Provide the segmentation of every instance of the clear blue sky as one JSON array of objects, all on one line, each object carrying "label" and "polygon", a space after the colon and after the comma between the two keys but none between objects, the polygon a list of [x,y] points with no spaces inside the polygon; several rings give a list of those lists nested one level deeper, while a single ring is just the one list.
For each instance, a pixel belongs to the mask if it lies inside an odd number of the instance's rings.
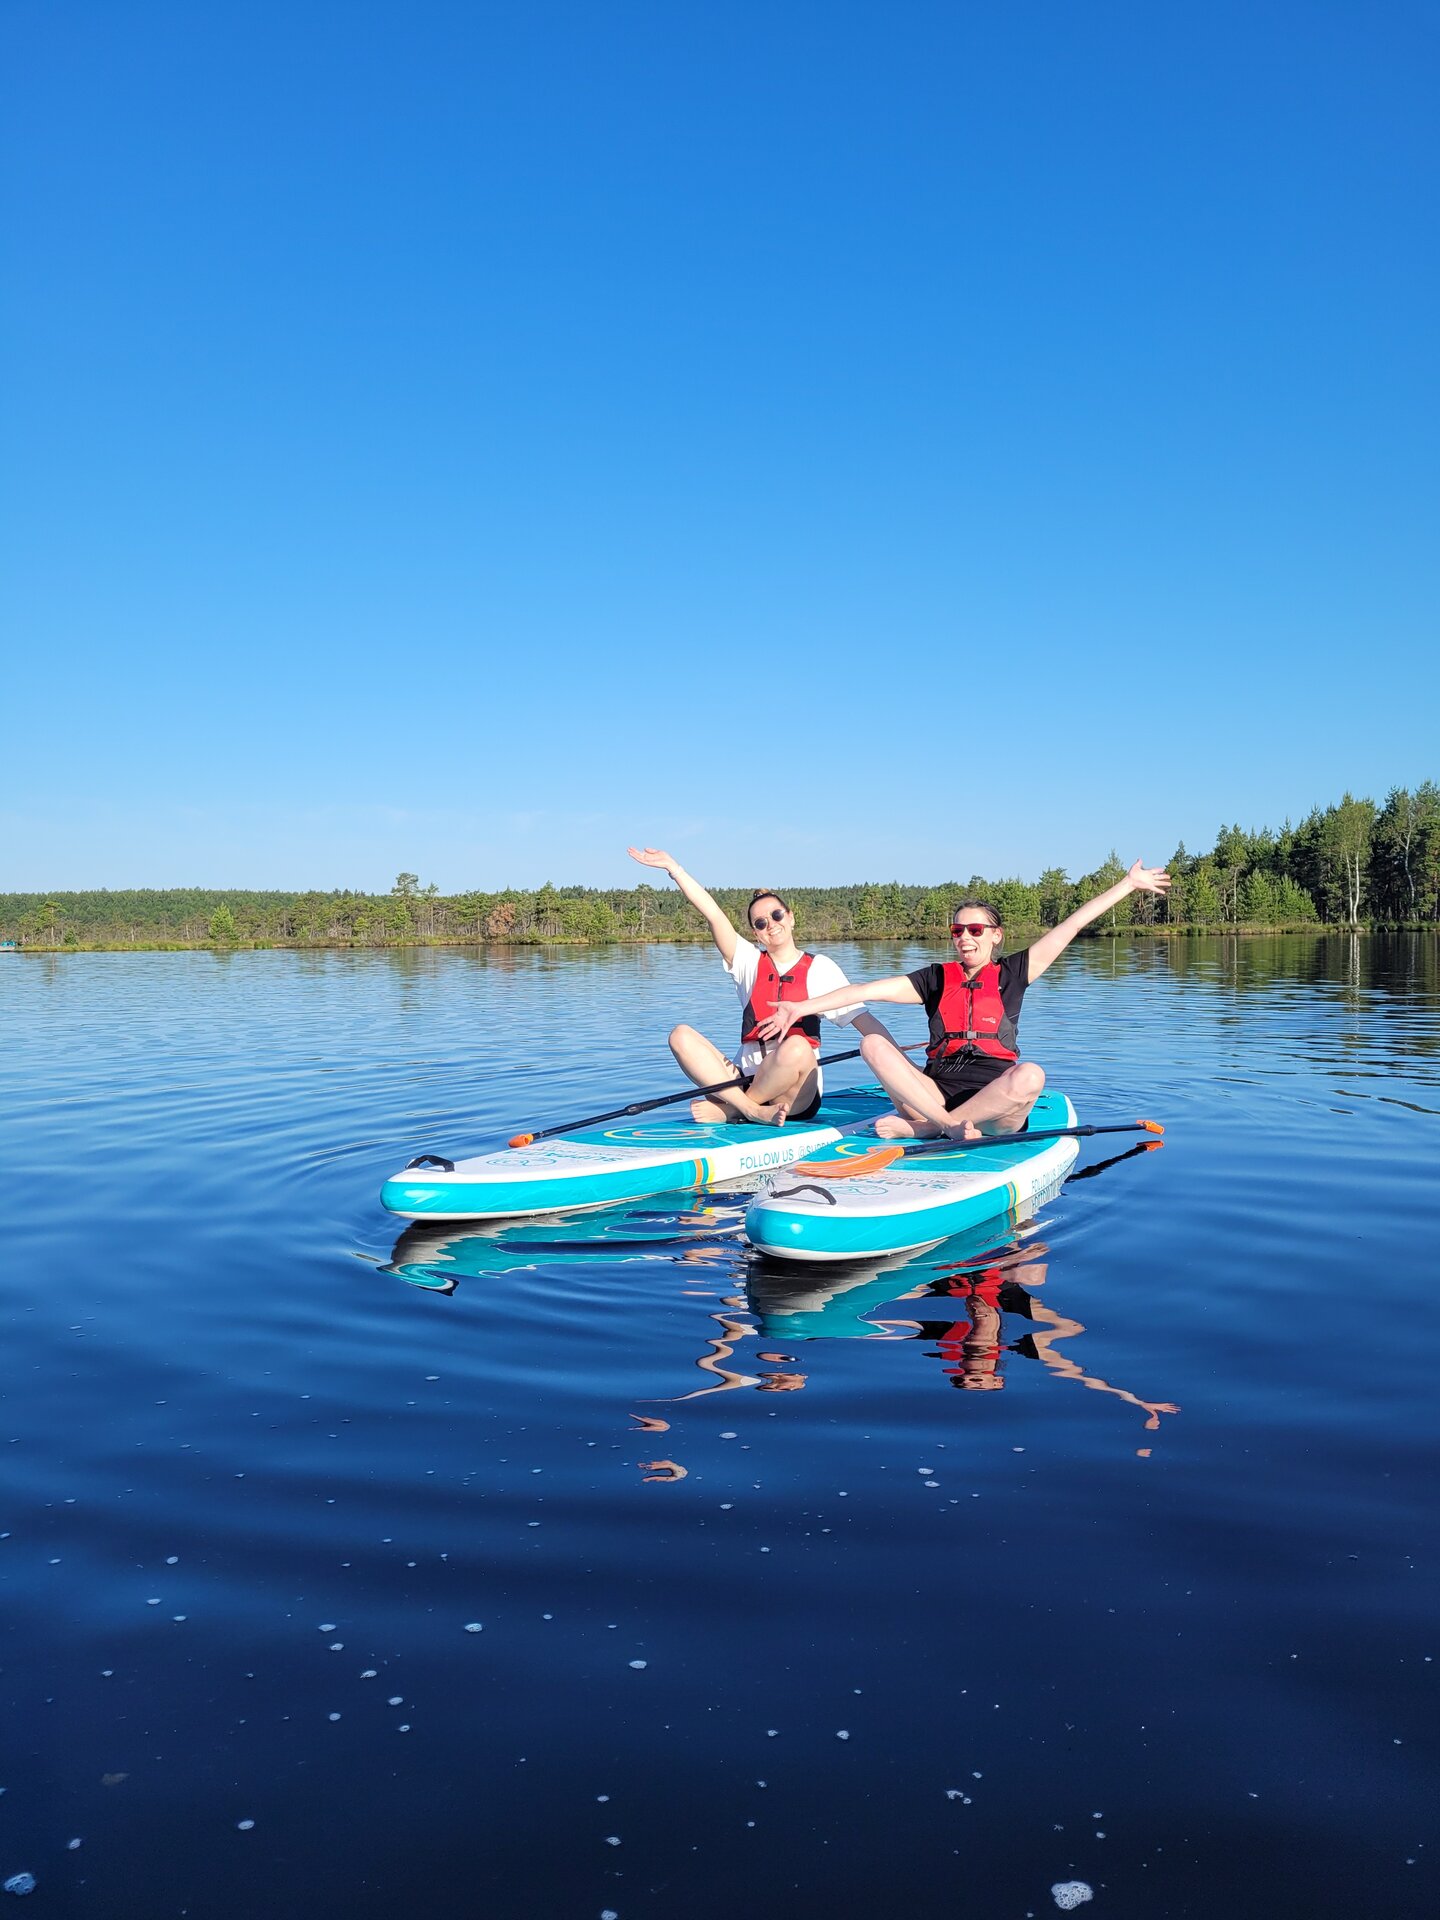
[{"label": "clear blue sky", "polygon": [[387,887],[402,866],[443,887],[632,882],[625,841],[664,843],[716,885],[997,876],[1208,844],[1221,819],[1269,825],[1340,795],[1438,776],[1440,22],[1431,4],[1113,0],[888,5],[424,0],[7,0],[0,26],[5,243],[0,889],[179,884]]}]

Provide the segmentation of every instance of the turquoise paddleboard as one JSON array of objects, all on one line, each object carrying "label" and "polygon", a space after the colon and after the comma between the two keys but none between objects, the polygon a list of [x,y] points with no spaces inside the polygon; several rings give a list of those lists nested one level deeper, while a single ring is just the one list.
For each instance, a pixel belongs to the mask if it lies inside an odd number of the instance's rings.
[{"label": "turquoise paddleboard", "polygon": [[807,1121],[772,1127],[699,1123],[685,1117],[639,1117],[563,1134],[522,1148],[508,1148],[453,1162],[428,1154],[385,1181],[380,1197],[386,1209],[408,1219],[442,1221],[481,1220],[600,1207],[668,1191],[722,1185],[783,1168],[839,1138],[840,1130],[870,1122],[890,1104],[877,1089],[827,1094],[819,1111]]},{"label": "turquoise paddleboard", "polygon": [[[1009,1211],[1035,1207],[1058,1190],[1079,1152],[1074,1138],[1027,1141],[991,1148],[929,1150],[899,1159],[878,1172],[826,1180],[828,1169],[844,1175],[847,1164],[871,1157],[881,1143],[870,1135],[833,1142],[764,1182],[747,1211],[744,1230],[751,1243],[765,1255],[802,1261],[838,1261],[920,1250]],[[1046,1091],[1037,1102],[1028,1124],[1036,1130],[1077,1125],[1074,1107],[1064,1094]]]}]

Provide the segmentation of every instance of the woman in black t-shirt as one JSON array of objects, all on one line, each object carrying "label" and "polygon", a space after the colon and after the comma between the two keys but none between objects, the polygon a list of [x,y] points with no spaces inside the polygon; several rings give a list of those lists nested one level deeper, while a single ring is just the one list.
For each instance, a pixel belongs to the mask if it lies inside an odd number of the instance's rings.
[{"label": "woman in black t-shirt", "polygon": [[[1040,1065],[1020,1058],[1016,1032],[1024,991],[1058,958],[1078,932],[1135,890],[1165,894],[1171,879],[1163,869],[1148,869],[1137,859],[1127,875],[1013,957],[998,954],[1004,936],[998,912],[986,902],[963,902],[951,913],[954,960],[843,990],[854,1001],[924,1006],[930,1019],[931,1043],[923,1073],[887,1037],[867,1036],[861,1052],[894,1102],[896,1111],[879,1119],[875,1130],[884,1137],[944,1134],[960,1140],[1021,1129],[1046,1081]],[[760,1032],[766,1038],[782,1037],[794,1020],[838,1005],[837,994],[782,1004]]]}]

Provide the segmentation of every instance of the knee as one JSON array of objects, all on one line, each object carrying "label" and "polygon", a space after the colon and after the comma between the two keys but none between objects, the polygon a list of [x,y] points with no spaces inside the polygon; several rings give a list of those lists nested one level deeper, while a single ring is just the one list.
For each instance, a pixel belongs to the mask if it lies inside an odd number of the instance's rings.
[{"label": "knee", "polygon": [[860,1051],[866,1063],[874,1067],[889,1049],[889,1044],[882,1035],[868,1032],[862,1037]]},{"label": "knee", "polygon": [[780,1046],[778,1057],[781,1064],[798,1078],[806,1075],[815,1069],[816,1052],[805,1039],[788,1034]]},{"label": "knee", "polygon": [[677,1052],[691,1042],[696,1036],[696,1030],[687,1024],[680,1024],[673,1028],[668,1037],[668,1042],[672,1050]]},{"label": "knee", "polygon": [[1017,1064],[1012,1071],[1012,1088],[1018,1096],[1032,1100],[1038,1097],[1047,1082],[1043,1068],[1034,1062],[1025,1061]]}]

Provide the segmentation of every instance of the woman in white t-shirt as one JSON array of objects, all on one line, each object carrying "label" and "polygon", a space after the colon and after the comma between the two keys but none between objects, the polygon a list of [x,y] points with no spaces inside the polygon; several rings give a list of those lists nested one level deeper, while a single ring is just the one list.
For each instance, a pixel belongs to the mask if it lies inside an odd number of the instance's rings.
[{"label": "woman in white t-shirt", "polygon": [[[753,940],[743,938],[712,896],[665,851],[631,847],[627,852],[640,863],[665,871],[706,920],[742,1007],[740,1040],[728,1054],[688,1024],[674,1027],[668,1040],[680,1068],[698,1087],[740,1076],[743,1085],[692,1101],[691,1113],[698,1120],[783,1125],[788,1117],[807,1120],[819,1106],[822,1088],[818,1058],[819,1018],[799,1023],[779,1042],[761,1040],[755,1030],[780,1001],[827,993],[847,985],[845,974],[828,956],[804,954],[794,942],[794,915],[782,898],[771,890],[757,890],[746,911]],[[877,1032],[888,1038],[883,1025],[858,1006],[827,1009],[824,1017],[863,1034]]]}]

